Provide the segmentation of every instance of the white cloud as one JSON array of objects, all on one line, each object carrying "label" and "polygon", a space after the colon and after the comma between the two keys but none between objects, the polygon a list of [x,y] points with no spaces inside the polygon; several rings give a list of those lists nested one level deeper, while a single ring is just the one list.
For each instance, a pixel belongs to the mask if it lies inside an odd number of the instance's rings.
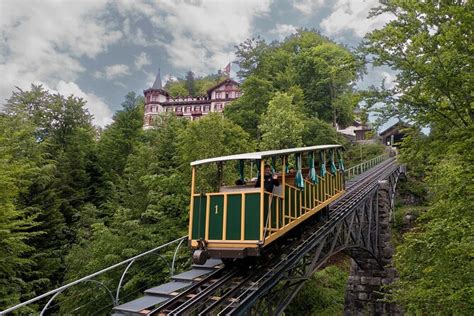
[{"label": "white cloud", "polygon": [[93,75],[94,77],[98,79],[100,78],[104,78],[108,80],[114,79],[126,76],[130,74],[130,68],[128,65],[122,64],[117,64],[113,65],[104,67],[103,71],[95,71]]},{"label": "white cloud", "polygon": [[329,35],[337,35],[348,30],[352,30],[356,36],[363,37],[366,33],[378,28],[382,27],[388,22],[394,18],[394,16],[387,13],[367,20],[367,18],[371,8],[380,6],[379,0],[337,0],[333,8],[333,12],[320,23],[320,25],[324,32]]},{"label": "white cloud", "polygon": [[293,0],[292,3],[293,7],[305,15],[312,15],[316,9],[317,9],[323,6],[325,2],[324,0]]},{"label": "white cloud", "polygon": [[[137,15],[144,16],[154,27],[153,32],[148,35],[147,42],[157,46],[165,51],[170,64],[178,70],[192,70],[200,75],[224,66],[234,59],[233,46],[252,36],[253,31],[252,27],[255,18],[267,14],[270,8],[270,0],[256,1],[223,1],[218,3],[211,1],[159,1],[152,3],[145,1],[132,1],[123,0],[115,3],[120,14],[124,16],[134,16],[129,23],[133,25]],[[129,29],[126,33],[134,34]]]},{"label": "white cloud", "polygon": [[145,52],[141,52],[138,56],[135,56],[134,64],[137,70],[141,70],[144,66],[152,64],[151,63],[151,61],[149,57]]},{"label": "white cloud", "polygon": [[164,86],[167,82],[177,81],[177,77],[174,76],[170,74],[166,74],[163,78],[163,82]]},{"label": "white cloud", "polygon": [[145,79],[144,88],[148,88],[152,87],[153,84],[156,78],[156,73],[147,72],[143,72],[145,73]]},{"label": "white cloud", "polygon": [[[79,87],[73,83],[85,69],[79,59],[84,58],[93,58],[106,51],[111,44],[115,43],[122,37],[122,33],[111,24],[104,17],[107,13],[107,3],[103,1],[88,0],[82,1],[29,1],[1,0],[0,5],[0,72],[2,76],[0,83],[0,107],[10,95],[15,86],[25,89],[29,88],[31,83],[42,83],[46,86],[62,88],[66,87],[79,93]],[[99,105],[99,100],[96,96],[82,93]]]},{"label": "white cloud", "polygon": [[105,78],[109,80],[125,76],[131,73],[129,71],[129,66],[124,64],[114,64],[116,65],[106,66],[105,69]]},{"label": "white cloud", "polygon": [[283,39],[287,36],[291,34],[296,33],[297,29],[297,27],[293,25],[287,24],[277,24],[275,28],[268,33],[278,35],[280,39]]},{"label": "white cloud", "polygon": [[94,117],[93,120],[94,124],[103,127],[112,122],[112,112],[109,107],[101,98],[96,95],[92,93],[87,93],[82,90],[76,83],[72,82],[66,82],[61,80],[58,83],[55,90],[66,97],[72,94],[77,97],[82,98],[87,102],[85,106]]}]

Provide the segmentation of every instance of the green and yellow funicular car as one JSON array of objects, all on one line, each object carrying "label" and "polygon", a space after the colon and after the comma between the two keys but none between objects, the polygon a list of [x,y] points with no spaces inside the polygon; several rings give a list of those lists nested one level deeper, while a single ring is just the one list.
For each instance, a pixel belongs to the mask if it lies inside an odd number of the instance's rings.
[{"label": "green and yellow funicular car", "polygon": [[[192,162],[192,180],[189,231],[189,243],[194,252],[193,258],[195,263],[203,263],[208,257],[217,258],[242,258],[248,256],[258,256],[262,249],[327,206],[343,194],[345,188],[341,145],[323,145],[317,146],[240,154],[206,159]],[[265,166],[270,166],[273,179],[280,184],[270,191],[265,186],[264,181],[269,181],[267,176],[258,176],[264,172]]]}]

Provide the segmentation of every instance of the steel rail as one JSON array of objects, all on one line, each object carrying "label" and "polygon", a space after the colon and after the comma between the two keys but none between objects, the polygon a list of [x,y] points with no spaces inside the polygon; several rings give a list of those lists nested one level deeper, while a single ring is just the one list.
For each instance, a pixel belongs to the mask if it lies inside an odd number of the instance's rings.
[{"label": "steel rail", "polygon": [[192,308],[198,307],[195,305],[202,305],[207,298],[211,296],[214,292],[218,290],[228,282],[241,271],[237,269],[228,273],[205,289],[200,292],[190,300],[179,306],[170,312],[169,315],[182,315],[186,313],[189,313]]},{"label": "steel rail", "polygon": [[201,280],[191,285],[191,286],[163,304],[149,312],[148,315],[153,315],[163,310],[167,310],[174,307],[174,305],[178,303],[189,295],[195,291],[211,282],[211,281],[216,279],[214,278],[221,273],[226,270],[226,267],[222,267],[217,269],[211,273]]},{"label": "steel rail", "polygon": [[205,309],[200,312],[199,312],[198,316],[201,316],[208,315],[214,310],[218,308],[219,306],[224,304],[226,300],[228,300],[231,296],[248,282],[253,276],[254,275],[250,274],[240,282],[237,282],[237,284],[223,295],[221,296],[219,300],[216,301],[209,306]]}]

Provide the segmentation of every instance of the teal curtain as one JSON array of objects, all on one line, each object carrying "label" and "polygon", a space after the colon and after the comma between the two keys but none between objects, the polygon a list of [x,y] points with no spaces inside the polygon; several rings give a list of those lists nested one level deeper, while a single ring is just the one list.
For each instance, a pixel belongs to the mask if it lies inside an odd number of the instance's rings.
[{"label": "teal curtain", "polygon": [[243,183],[244,179],[244,169],[245,161],[243,160],[239,160],[238,165],[238,170],[240,177],[240,179]]},{"label": "teal curtain", "polygon": [[301,154],[297,154],[295,155],[296,165],[296,172],[295,183],[297,188],[304,189],[304,182],[301,168],[302,168]]},{"label": "teal curtain", "polygon": [[343,173],[345,169],[344,165],[343,158],[342,150],[339,150],[337,151],[338,155],[339,164],[339,168]]},{"label": "teal curtain", "polygon": [[325,177],[326,173],[326,160],[325,153],[324,151],[320,151],[320,156],[321,164],[320,173],[321,177]]},{"label": "teal curtain", "polygon": [[271,160],[271,170],[272,174],[274,174],[276,170],[275,168],[276,162],[276,157],[272,157]]},{"label": "teal curtain", "polygon": [[332,174],[335,174],[337,170],[337,169],[335,165],[335,156],[333,148],[330,153],[330,170]]},{"label": "teal curtain", "polygon": [[256,160],[257,175],[257,179],[260,175],[260,168],[261,160],[257,159],[259,160]]},{"label": "teal curtain", "polygon": [[309,171],[309,177],[314,185],[318,183],[318,178],[316,174],[314,156],[314,152],[310,152],[308,156],[308,164],[310,168]]}]

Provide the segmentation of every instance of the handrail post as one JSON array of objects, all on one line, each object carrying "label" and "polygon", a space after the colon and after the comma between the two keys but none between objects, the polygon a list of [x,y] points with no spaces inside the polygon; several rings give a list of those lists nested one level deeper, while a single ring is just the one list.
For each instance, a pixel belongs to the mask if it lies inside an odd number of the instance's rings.
[{"label": "handrail post", "polygon": [[174,274],[174,267],[176,259],[177,253],[181,245],[185,239],[182,239],[178,245],[174,253],[173,258],[171,269],[171,278]]},{"label": "handrail post", "polygon": [[124,278],[128,270],[135,261],[135,259],[129,263],[122,274],[118,284],[116,292],[116,296],[115,300],[117,304],[119,303],[119,299],[120,289]]}]

